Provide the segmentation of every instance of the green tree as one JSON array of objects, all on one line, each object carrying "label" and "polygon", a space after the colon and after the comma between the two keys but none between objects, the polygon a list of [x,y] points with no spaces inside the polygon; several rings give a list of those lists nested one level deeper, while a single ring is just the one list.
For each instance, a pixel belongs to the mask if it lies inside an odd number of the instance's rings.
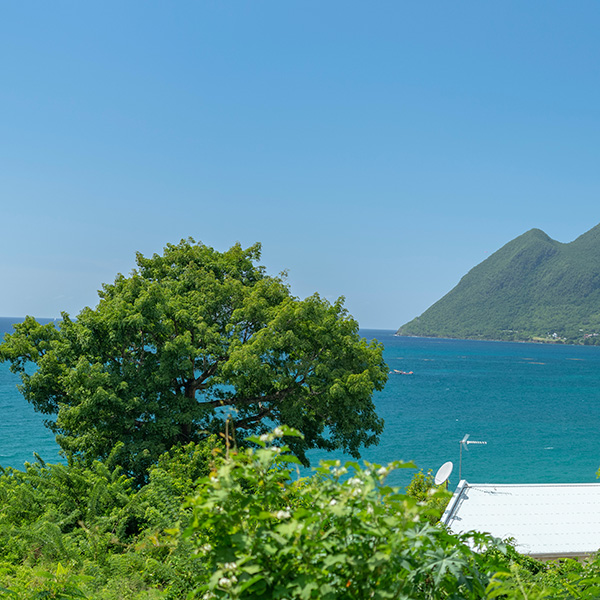
[{"label": "green tree", "polygon": [[50,416],[47,424],[57,435],[57,441],[66,452],[96,458],[107,458],[117,442],[122,442],[117,460],[131,474],[143,479],[149,466],[168,448],[204,438],[208,433],[222,431],[226,414],[238,439],[263,432],[280,422],[300,430],[304,437],[290,440],[291,449],[306,464],[306,448],[341,449],[357,457],[360,447],[376,443],[384,425],[372,402],[373,391],[382,389],[388,376],[379,342],[368,343],[358,335],[358,324],[345,310],[342,298],[332,304],[316,294],[303,300],[294,297],[282,277],[268,276],[260,265],[260,244],[244,249],[238,243],[223,254],[191,239],[166,247],[163,254],[147,258],[137,253],[137,266],[128,277],[118,274],[113,284],[103,285],[97,307],[83,309],[75,320],[63,312],[60,326],[40,324],[30,316],[0,345],[0,360],[10,362],[12,371],[21,374],[23,395],[37,410]]}]

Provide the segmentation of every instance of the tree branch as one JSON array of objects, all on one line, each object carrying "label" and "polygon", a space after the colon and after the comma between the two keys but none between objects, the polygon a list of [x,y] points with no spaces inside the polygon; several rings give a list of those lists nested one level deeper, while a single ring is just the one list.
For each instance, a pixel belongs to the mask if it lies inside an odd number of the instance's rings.
[{"label": "tree branch", "polygon": [[225,357],[218,357],[199,377],[186,382],[184,386],[184,396],[190,398],[194,398],[196,391],[205,388],[204,383],[216,373],[219,363],[223,361]]},{"label": "tree branch", "polygon": [[270,394],[249,398],[239,398],[235,397],[226,399],[216,400],[205,402],[201,402],[202,406],[212,407],[238,405],[249,405],[254,403],[278,401],[283,399],[297,389],[297,385],[295,386],[286,388]]},{"label": "tree branch", "polygon": [[272,412],[274,407],[272,406],[270,407],[262,407],[260,411],[256,415],[239,420],[234,422],[236,428],[248,429],[251,425],[261,421],[264,417],[269,416]]}]

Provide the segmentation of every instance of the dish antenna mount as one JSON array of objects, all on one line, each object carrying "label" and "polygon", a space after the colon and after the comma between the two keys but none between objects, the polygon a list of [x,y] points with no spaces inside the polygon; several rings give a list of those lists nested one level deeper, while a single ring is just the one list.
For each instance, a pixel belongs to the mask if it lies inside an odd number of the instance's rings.
[{"label": "dish antenna mount", "polygon": [[486,445],[488,443],[485,441],[479,441],[469,440],[470,435],[466,434],[463,439],[459,443],[460,448],[459,471],[459,481],[463,480],[462,479],[462,453],[463,447],[468,452],[468,444]]}]

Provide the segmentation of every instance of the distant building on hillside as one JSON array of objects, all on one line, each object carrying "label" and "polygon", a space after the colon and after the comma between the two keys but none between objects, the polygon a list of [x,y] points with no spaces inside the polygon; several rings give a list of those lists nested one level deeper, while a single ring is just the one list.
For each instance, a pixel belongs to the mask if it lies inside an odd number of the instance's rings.
[{"label": "distant building on hillside", "polygon": [[461,480],[441,520],[456,534],[474,530],[488,533],[500,539],[513,538],[516,549],[523,554],[542,560],[549,560],[561,558],[586,558],[600,550],[600,484],[470,484],[465,480]]}]

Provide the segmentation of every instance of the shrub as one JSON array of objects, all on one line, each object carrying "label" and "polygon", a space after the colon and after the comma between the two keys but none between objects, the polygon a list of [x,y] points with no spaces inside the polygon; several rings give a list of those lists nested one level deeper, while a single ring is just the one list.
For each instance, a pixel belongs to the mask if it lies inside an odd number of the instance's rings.
[{"label": "shrub", "polygon": [[251,439],[260,447],[234,454],[209,476],[189,504],[193,510],[192,523],[183,533],[183,538],[190,541],[210,572],[210,579],[197,582],[196,596],[204,598],[307,599],[360,598],[482,598],[490,579],[483,556],[473,552],[467,543],[481,546],[494,544],[491,538],[482,535],[454,536],[441,527],[431,526],[423,507],[414,499],[385,484],[385,478],[394,469],[413,465],[397,462],[384,467],[370,463],[363,469],[355,462],[323,461],[316,477],[293,480],[291,465],[298,460],[286,452],[288,448],[272,446],[279,437],[298,434],[286,428],[277,428],[273,434]]}]

